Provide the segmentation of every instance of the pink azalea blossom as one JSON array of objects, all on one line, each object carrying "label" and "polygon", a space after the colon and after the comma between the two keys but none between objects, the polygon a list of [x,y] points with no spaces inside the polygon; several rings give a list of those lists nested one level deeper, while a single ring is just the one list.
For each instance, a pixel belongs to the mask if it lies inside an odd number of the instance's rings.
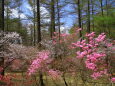
[{"label": "pink azalea blossom", "polygon": [[95,40],[98,42],[101,42],[105,40],[106,35],[104,33],[100,34]]},{"label": "pink azalea blossom", "polygon": [[115,77],[112,77],[111,80],[111,82],[115,83]]},{"label": "pink azalea blossom", "polygon": [[62,36],[60,37],[63,37],[68,36],[66,35],[68,34],[64,33],[60,35]]},{"label": "pink azalea blossom", "polygon": [[92,78],[97,79],[103,75],[99,72],[94,72],[91,76]]},{"label": "pink azalea blossom", "polygon": [[77,29],[77,32],[82,30],[82,28],[78,28],[80,29]]},{"label": "pink azalea blossom", "polygon": [[91,63],[88,61],[85,62],[87,68],[93,70],[96,68],[96,64],[92,63]]},{"label": "pink azalea blossom", "polygon": [[28,70],[28,74],[30,75],[36,72],[38,68],[40,70],[41,69],[43,64],[47,62],[44,62],[47,60],[49,56],[49,52],[47,51],[43,51],[38,53],[38,58],[37,58],[34,60],[33,61]]},{"label": "pink azalea blossom", "polygon": [[111,43],[107,43],[107,47],[110,47],[114,44]]},{"label": "pink azalea blossom", "polygon": [[58,71],[56,71],[52,69],[51,68],[48,72],[48,73],[52,78],[56,79],[60,77],[60,72]]},{"label": "pink azalea blossom", "polygon": [[95,36],[95,32],[91,32],[93,33],[86,34],[86,37],[94,37]]},{"label": "pink azalea blossom", "polygon": [[112,50],[115,50],[115,47],[113,47]]},{"label": "pink azalea blossom", "polygon": [[78,58],[83,58],[87,53],[87,51],[83,51],[83,52],[78,51],[77,53],[76,51],[77,57]]},{"label": "pink azalea blossom", "polygon": [[57,42],[53,40],[53,41],[54,46]]}]

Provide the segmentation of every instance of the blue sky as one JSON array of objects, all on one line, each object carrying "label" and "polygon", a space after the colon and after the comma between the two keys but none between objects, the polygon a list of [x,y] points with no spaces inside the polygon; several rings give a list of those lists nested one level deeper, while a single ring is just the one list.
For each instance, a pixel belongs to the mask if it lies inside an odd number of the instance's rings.
[{"label": "blue sky", "polygon": [[[72,7],[70,5],[68,5],[64,8],[65,9],[65,16],[60,20],[65,23],[65,26],[71,27],[76,19],[75,19],[76,17],[75,15],[73,15],[72,14],[70,15],[70,14],[68,14],[68,12],[71,12],[73,10]],[[67,13],[67,14],[66,14]]]},{"label": "blue sky", "polygon": [[[75,16],[73,15],[68,15],[64,16],[62,19],[61,17],[61,21],[65,23],[65,25],[63,26],[67,27],[71,27],[75,19]],[[26,14],[30,14],[30,13],[27,8],[29,6],[27,0],[23,0],[23,4],[22,7],[21,7],[25,15]],[[72,7],[71,9],[69,5],[68,5],[63,9],[66,11],[71,11],[72,9]]]}]

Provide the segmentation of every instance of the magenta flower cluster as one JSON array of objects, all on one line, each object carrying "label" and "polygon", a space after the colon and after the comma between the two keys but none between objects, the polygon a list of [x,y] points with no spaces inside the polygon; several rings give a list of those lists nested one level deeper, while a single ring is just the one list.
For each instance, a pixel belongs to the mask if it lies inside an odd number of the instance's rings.
[{"label": "magenta flower cluster", "polygon": [[60,72],[57,70],[50,69],[48,64],[52,62],[54,60],[50,58],[49,59],[50,53],[49,51],[41,51],[40,53],[39,51],[37,58],[36,59],[32,61],[32,63],[29,68],[28,71],[28,75],[31,75],[37,72],[38,71],[44,72],[49,74],[47,75],[49,75],[54,78],[58,78],[60,76]]},{"label": "magenta flower cluster", "polygon": [[48,58],[49,56],[49,52],[47,51],[41,51],[43,52],[39,52],[37,58],[36,59],[32,61],[32,63],[29,68],[28,71],[29,76],[30,75],[34,73],[38,70],[42,70],[42,67],[45,62]]},{"label": "magenta flower cluster", "polygon": [[85,59],[85,64],[87,69],[88,67],[88,69],[93,71],[92,75],[90,76],[93,77],[95,79],[96,79],[102,76],[103,75],[108,75],[108,74],[106,66],[106,62],[105,65],[103,65],[103,67],[98,64],[100,64],[104,63],[104,60],[106,57],[107,56],[105,51],[101,49],[101,50],[100,52],[100,47],[102,46],[100,46],[103,42],[104,44],[105,42],[107,47],[109,47],[113,45],[109,43],[107,43],[106,42],[106,38],[105,40],[106,36],[104,33],[101,33],[97,38],[95,32],[93,32],[85,35],[86,39],[75,42],[77,43],[72,43],[72,48],[78,48],[78,46],[81,50],[76,52],[77,57],[76,55],[76,57],[79,59]]}]

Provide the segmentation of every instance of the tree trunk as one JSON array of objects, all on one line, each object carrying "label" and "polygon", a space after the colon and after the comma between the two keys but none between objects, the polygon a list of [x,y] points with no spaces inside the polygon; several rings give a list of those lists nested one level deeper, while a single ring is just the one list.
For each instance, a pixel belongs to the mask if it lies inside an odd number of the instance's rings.
[{"label": "tree trunk", "polygon": [[[78,19],[79,25],[78,25],[80,29],[82,26],[81,19],[81,7],[80,0],[78,0]],[[82,37],[82,31],[80,30],[80,37]]]},{"label": "tree trunk", "polygon": [[21,2],[19,1],[18,13],[18,20],[19,18],[18,27],[20,32],[21,28],[21,17],[20,16],[21,14],[20,9],[21,11],[20,7],[21,3],[20,5]]},{"label": "tree trunk", "polygon": [[[57,0],[57,7],[58,19],[58,29],[60,30],[60,11],[59,4],[59,0]],[[60,32],[61,31],[59,31],[59,32]]]},{"label": "tree trunk", "polygon": [[106,5],[107,17],[109,12],[108,9],[108,0],[106,0]]},{"label": "tree trunk", "polygon": [[51,35],[51,39],[53,35],[53,34],[55,31],[55,1],[53,0],[51,0],[51,31],[50,29],[51,33],[50,31]]},{"label": "tree trunk", "polygon": [[[0,55],[0,67],[3,68],[3,70],[0,71],[0,75],[4,76],[4,57],[3,55]],[[0,52],[0,54],[1,54],[1,53]]]},{"label": "tree trunk", "polygon": [[65,78],[65,74],[64,73],[62,77],[65,85],[65,86],[69,86],[68,85]]},{"label": "tree trunk", "polygon": [[[103,0],[100,0],[101,10],[102,18],[104,16],[103,9]],[[104,33],[105,31],[104,24],[103,25],[104,20],[103,22],[102,20],[102,28],[104,28],[104,29],[101,29],[100,30],[100,34],[103,30]]]},{"label": "tree trunk", "polygon": [[1,16],[2,14],[1,18],[2,16],[2,29],[4,32],[4,0],[2,0],[2,11]]},{"label": "tree trunk", "polygon": [[8,1],[7,4],[7,28],[6,26],[8,32],[9,29],[9,17],[8,6]]},{"label": "tree trunk", "polygon": [[87,32],[90,33],[90,0],[88,0],[88,14],[87,27]]},{"label": "tree trunk", "polygon": [[41,29],[40,16],[40,2],[41,1],[37,0],[37,28],[38,32],[37,30],[38,34],[37,32],[38,38],[37,42],[40,43],[41,41]]},{"label": "tree trunk", "polygon": [[35,16],[36,18],[35,11],[35,0],[34,1],[34,47],[36,44],[36,35],[35,24],[36,26],[35,21]]},{"label": "tree trunk", "polygon": [[94,30],[94,4],[93,0],[91,0],[92,8],[92,22],[93,32]]},{"label": "tree trunk", "polygon": [[59,35],[59,41],[60,39],[60,11],[59,4],[59,0],[57,0],[57,7],[58,19],[58,23]]},{"label": "tree trunk", "polygon": [[[2,53],[0,53],[0,67],[2,67],[3,69],[2,71],[0,71],[0,74],[4,76],[4,55],[2,55]],[[2,27],[1,27],[3,32],[4,32],[4,0],[2,0],[2,11],[1,10],[2,20],[1,20],[2,22],[1,22],[1,25]],[[0,47],[2,47],[2,49],[0,49],[1,51],[4,51],[4,45]],[[3,33],[4,34],[4,33]],[[4,35],[3,36],[4,36]]]},{"label": "tree trunk", "polygon": [[[40,0],[37,0],[37,30],[38,34],[37,32],[38,38],[37,42],[40,43],[41,41],[41,24],[40,19],[41,21],[40,16]],[[43,81],[43,76],[41,71],[39,75],[40,81],[40,86],[45,86],[44,82]],[[39,44],[39,49],[41,49],[41,44]]]},{"label": "tree trunk", "polygon": [[100,0],[101,8],[102,17],[104,15],[103,12],[103,0]]},{"label": "tree trunk", "polygon": [[45,86],[44,82],[43,81],[43,75],[40,71],[40,76],[39,74],[40,78],[39,76],[40,80],[40,86]]},{"label": "tree trunk", "polygon": [[30,29],[31,33],[31,45],[33,45],[33,29],[31,25]]}]

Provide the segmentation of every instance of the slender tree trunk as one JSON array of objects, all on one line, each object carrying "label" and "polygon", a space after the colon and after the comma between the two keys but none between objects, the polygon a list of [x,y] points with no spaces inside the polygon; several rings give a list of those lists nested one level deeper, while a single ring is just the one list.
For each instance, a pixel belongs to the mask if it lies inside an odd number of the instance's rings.
[{"label": "slender tree trunk", "polygon": [[68,86],[67,82],[65,78],[65,74],[64,73],[62,77],[65,85],[66,86]]},{"label": "slender tree trunk", "polygon": [[[0,67],[2,67],[3,69],[2,71],[0,71],[0,74],[4,76],[4,56],[3,53],[0,53]],[[4,30],[4,0],[2,0],[2,12],[1,15],[2,15],[2,22],[1,23],[2,24],[2,27],[1,28],[2,28],[2,31],[4,32],[5,30]],[[2,46],[2,49],[0,49],[0,50],[4,51],[4,45]],[[4,33],[3,33],[4,34]],[[4,35],[3,36],[4,36]]]},{"label": "slender tree trunk", "polygon": [[103,0],[100,0],[101,8],[102,17],[104,15],[103,10]]},{"label": "slender tree trunk", "polygon": [[41,41],[41,26],[40,19],[41,21],[40,16],[40,2],[41,1],[37,0],[37,27],[38,31],[37,29],[38,33],[37,32],[38,36],[38,40],[37,40],[39,44]]},{"label": "slender tree trunk", "polygon": [[21,30],[21,24],[20,13],[18,15],[19,22],[18,23],[18,28],[20,32]]},{"label": "slender tree trunk", "polygon": [[57,0],[57,6],[58,18],[58,23],[59,35],[59,41],[60,39],[60,13],[59,4],[59,0]]},{"label": "slender tree trunk", "polygon": [[35,11],[35,0],[34,1],[34,47],[36,44],[36,35],[35,24],[35,16],[36,18]]},{"label": "slender tree trunk", "polygon": [[2,17],[1,15],[2,19],[2,30],[4,31],[5,30],[4,27],[4,0],[2,0]]},{"label": "slender tree trunk", "polygon": [[[109,15],[108,2],[110,1],[106,0],[106,12],[108,17]],[[111,35],[111,29],[108,24],[106,26],[108,30],[109,34],[110,37]]]},{"label": "slender tree trunk", "polygon": [[108,0],[106,0],[106,7],[107,17],[109,12],[108,9]]},{"label": "slender tree trunk", "polygon": [[88,0],[88,14],[87,12],[88,16],[87,27],[87,32],[90,33],[90,0]]},{"label": "slender tree trunk", "polygon": [[[2,1],[0,0],[0,16],[2,16]],[[0,32],[2,29],[2,17],[0,17]]]},{"label": "slender tree trunk", "polygon": [[[1,71],[0,72],[1,75],[4,76],[4,71],[5,73],[4,68],[4,55],[1,55],[0,53],[0,67],[4,69]],[[3,49],[4,49],[4,48],[3,47]]]},{"label": "slender tree trunk", "polygon": [[[101,9],[101,13],[102,17],[104,16],[103,7],[103,0],[100,0]],[[105,31],[104,25],[102,20],[102,26],[104,29],[100,29],[100,34],[103,30],[105,33]]]},{"label": "slender tree trunk", "polygon": [[[40,19],[41,21],[40,14],[40,0],[37,0],[37,24],[38,34],[37,32],[38,36],[38,41],[37,39],[38,43],[42,42],[41,41],[41,24]],[[39,76],[40,80],[40,86],[45,86],[44,82],[43,81],[43,76],[41,71]],[[39,43],[39,48],[41,48],[41,44],[40,45]]]},{"label": "slender tree trunk", "polygon": [[[81,14],[81,25],[82,31],[84,26],[83,20],[82,17],[83,19],[82,11]],[[80,0],[81,2],[81,9],[83,9],[83,8],[84,2],[83,4],[84,0]]]},{"label": "slender tree trunk", "polygon": [[8,32],[9,29],[9,17],[8,6],[8,1],[7,4],[7,28],[6,26]]},{"label": "slender tree trunk", "polygon": [[19,18],[18,27],[20,32],[21,28],[21,16],[20,18],[21,12],[20,13],[21,8],[20,10],[21,2],[19,1],[18,14],[18,20]]},{"label": "slender tree trunk", "polygon": [[33,29],[31,25],[30,29],[31,33],[31,45],[33,45]]},{"label": "slender tree trunk", "polygon": [[44,82],[43,81],[43,75],[40,71],[40,76],[39,74],[40,78],[39,76],[40,80],[40,86],[45,86]]},{"label": "slender tree trunk", "polygon": [[94,30],[94,4],[93,0],[91,0],[92,8],[92,22],[93,32]]},{"label": "slender tree trunk", "polygon": [[51,31],[50,29],[51,33],[51,39],[53,35],[53,34],[55,31],[55,1],[53,0],[51,0]]},{"label": "slender tree trunk", "polygon": [[[81,7],[80,0],[78,0],[78,18],[79,26],[78,24],[79,28],[82,28],[81,17]],[[80,37],[82,37],[82,31],[80,29]]]}]

